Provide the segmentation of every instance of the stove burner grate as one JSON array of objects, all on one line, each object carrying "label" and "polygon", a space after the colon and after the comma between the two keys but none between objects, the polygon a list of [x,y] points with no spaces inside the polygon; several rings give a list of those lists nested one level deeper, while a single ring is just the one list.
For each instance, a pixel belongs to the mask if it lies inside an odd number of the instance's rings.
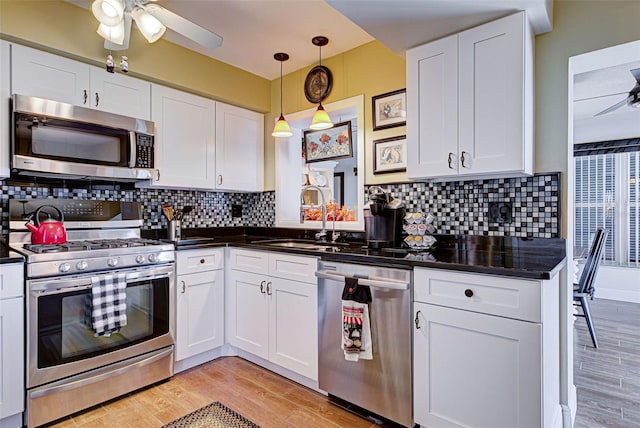
[{"label": "stove burner grate", "polygon": [[116,248],[129,248],[147,246],[160,245],[161,242],[149,239],[141,238],[132,238],[130,239],[111,239],[97,240],[71,241],[61,244],[25,244],[24,249],[39,254],[65,252],[86,251]]}]

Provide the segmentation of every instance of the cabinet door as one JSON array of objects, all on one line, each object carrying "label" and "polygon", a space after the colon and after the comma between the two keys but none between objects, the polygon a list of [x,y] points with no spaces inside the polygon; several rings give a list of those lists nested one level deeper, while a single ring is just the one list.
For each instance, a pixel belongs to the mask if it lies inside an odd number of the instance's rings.
[{"label": "cabinet door", "polygon": [[151,120],[151,84],[148,82],[120,74],[112,73],[108,73],[105,69],[96,67],[90,67],[91,89],[91,99],[92,107],[106,111],[141,119]]},{"label": "cabinet door", "polygon": [[212,271],[178,276],[177,283],[177,309],[176,360],[180,360],[223,345],[224,341],[224,270]]},{"label": "cabinet door", "polygon": [[22,412],[24,408],[24,338],[23,315],[23,298],[0,300],[0,419],[14,415]]},{"label": "cabinet door", "polygon": [[269,359],[269,347],[268,298],[266,291],[267,276],[232,270],[227,283],[230,295],[227,305],[228,314],[227,319],[230,335],[229,341],[232,345],[265,359]]},{"label": "cabinet door", "polygon": [[18,45],[12,45],[12,92],[18,94],[39,97],[86,107],[90,107],[90,84],[89,65],[48,53]]},{"label": "cabinet door", "polygon": [[318,379],[317,287],[311,284],[276,278],[268,278],[269,310],[269,360],[274,363],[314,380]]},{"label": "cabinet door", "polygon": [[161,187],[172,187],[213,189],[215,181],[215,132],[214,128],[215,102],[205,98],[157,85],[152,85],[152,119],[156,125],[156,167],[160,173],[160,178],[153,184]]},{"label": "cabinet door", "polygon": [[458,174],[458,128],[458,64],[457,35],[448,37],[407,51],[407,175],[411,178],[437,177]]},{"label": "cabinet door", "polygon": [[216,107],[216,188],[228,190],[251,191],[263,191],[263,178],[264,159],[263,155],[264,127],[264,119],[262,114],[217,102]]},{"label": "cabinet door", "polygon": [[522,321],[469,312],[415,302],[414,315],[419,328],[414,328],[414,415],[417,424],[432,427],[485,427],[508,428],[541,426],[542,373],[541,350],[541,325]]},{"label": "cabinet door", "polygon": [[[459,34],[459,139],[460,173],[480,174],[502,172],[522,172],[525,168],[525,148],[530,142],[525,140],[525,120],[531,120],[533,112],[525,109],[525,91],[526,67],[531,67],[530,62],[525,55],[525,38],[528,26],[525,13],[519,13],[463,32]],[[531,89],[527,79],[527,91]],[[531,99],[530,92],[527,99]]]},{"label": "cabinet door", "polygon": [[10,120],[9,99],[11,95],[10,80],[10,46],[7,42],[0,40],[0,179],[10,176],[10,161],[9,157],[11,152],[10,147],[10,133],[9,128]]}]

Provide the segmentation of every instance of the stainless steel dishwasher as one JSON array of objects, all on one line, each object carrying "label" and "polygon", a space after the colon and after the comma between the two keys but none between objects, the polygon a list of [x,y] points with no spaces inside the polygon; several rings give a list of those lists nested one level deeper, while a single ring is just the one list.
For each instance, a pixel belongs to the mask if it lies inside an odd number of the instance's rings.
[{"label": "stainless steel dishwasher", "polygon": [[[328,393],[331,401],[357,413],[369,412],[363,415],[374,419],[379,416],[407,427],[412,426],[412,329],[411,286],[412,272],[407,270],[322,261],[316,274],[319,279],[318,287],[319,377],[319,387]],[[341,348],[342,334],[342,291],[347,277],[357,277],[359,285],[367,286],[371,289],[370,318],[373,356],[372,360],[347,361]]]}]

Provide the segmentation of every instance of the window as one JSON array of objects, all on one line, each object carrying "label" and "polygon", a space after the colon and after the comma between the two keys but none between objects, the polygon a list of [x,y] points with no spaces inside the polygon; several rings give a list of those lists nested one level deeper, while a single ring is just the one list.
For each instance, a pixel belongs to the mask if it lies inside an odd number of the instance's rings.
[{"label": "window", "polygon": [[575,146],[574,154],[575,168],[575,245],[586,248],[590,246],[593,233],[597,227],[605,227],[609,233],[605,246],[603,258],[607,263],[628,266],[640,266],[640,150],[640,140],[634,139],[611,142],[579,144]]}]

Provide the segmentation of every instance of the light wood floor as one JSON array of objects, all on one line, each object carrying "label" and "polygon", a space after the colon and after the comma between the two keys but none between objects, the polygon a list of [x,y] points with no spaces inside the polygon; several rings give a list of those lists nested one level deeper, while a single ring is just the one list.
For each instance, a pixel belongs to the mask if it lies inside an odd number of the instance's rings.
[{"label": "light wood floor", "polygon": [[600,299],[589,301],[599,347],[595,349],[591,341],[584,318],[577,318],[574,330],[574,377],[578,398],[578,407],[575,428],[628,427],[640,427],[640,305]]},{"label": "light wood floor", "polygon": [[373,423],[328,403],[326,397],[237,357],[224,357],[176,375],[168,381],[72,416],[49,426],[57,428],[81,427],[86,428],[157,428],[214,401],[219,401],[264,428],[334,428],[338,427],[361,428],[379,427]]}]

